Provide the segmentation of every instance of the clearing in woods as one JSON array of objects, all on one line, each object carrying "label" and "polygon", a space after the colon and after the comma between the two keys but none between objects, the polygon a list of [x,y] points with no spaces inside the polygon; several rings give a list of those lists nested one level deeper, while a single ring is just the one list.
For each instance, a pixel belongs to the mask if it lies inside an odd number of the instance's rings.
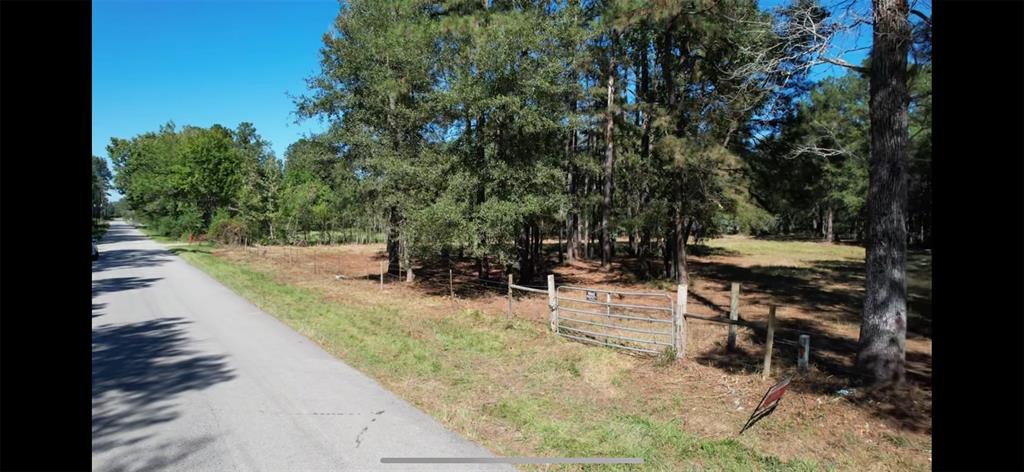
[{"label": "clearing in woods", "polygon": [[[503,274],[493,270],[487,282],[478,280],[471,260],[453,263],[454,301],[449,296],[448,264],[444,262],[414,268],[416,279],[411,284],[389,274],[381,290],[378,271],[385,258],[382,244],[297,247],[234,247],[180,246],[172,249],[268,311],[460,433],[501,455],[638,456],[654,469],[817,469],[930,470],[931,436],[930,254],[913,252],[908,259],[910,312],[907,346],[908,387],[899,396],[870,394],[854,387],[852,370],[863,290],[864,250],[859,246],[800,241],[775,241],[731,236],[692,247],[689,313],[728,316],[731,282],[741,283],[740,319],[764,324],[770,303],[779,307],[772,377],[760,379],[764,331],[739,327],[736,352],[725,352],[726,325],[690,320],[686,361],[671,362],[568,341],[548,332],[546,295],[516,292],[513,323],[506,322],[507,296]],[[675,292],[669,281],[638,281],[636,260],[620,256],[610,272],[599,271],[599,260],[552,266],[558,283],[614,289]],[[740,436],[735,436],[768,386],[785,374],[795,379],[777,411]],[[811,333],[812,367],[809,373],[795,371],[795,335],[787,329]],[[543,286],[542,276],[528,284]]]}]

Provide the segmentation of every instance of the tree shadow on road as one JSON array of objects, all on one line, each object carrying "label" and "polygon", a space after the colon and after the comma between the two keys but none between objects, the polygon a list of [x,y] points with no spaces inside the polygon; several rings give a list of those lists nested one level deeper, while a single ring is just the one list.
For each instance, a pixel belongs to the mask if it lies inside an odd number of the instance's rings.
[{"label": "tree shadow on road", "polygon": [[169,252],[163,249],[113,249],[115,250],[101,251],[99,259],[94,262],[92,268],[93,272],[99,272],[109,270],[129,268],[155,267],[171,259]]},{"label": "tree shadow on road", "polygon": [[148,438],[151,432],[149,427],[174,420],[180,415],[171,401],[183,392],[203,389],[235,378],[223,355],[201,355],[187,347],[189,340],[184,327],[189,321],[174,316],[134,323],[104,326],[93,329],[92,378],[93,417],[92,426],[92,441],[94,454],[140,442]]},{"label": "tree shadow on road", "polygon": [[130,242],[148,240],[147,236],[140,234],[129,234],[125,228],[118,227],[115,231],[111,231],[113,227],[98,241],[102,244],[110,244],[124,242]]},{"label": "tree shadow on road", "polygon": [[181,441],[169,441],[147,448],[146,452],[134,451],[128,451],[115,457],[103,465],[103,470],[113,472],[141,470],[156,470],[181,467],[180,463],[185,459],[215,442],[216,438],[211,435],[205,435],[198,438]]},{"label": "tree shadow on road", "polygon": [[[92,296],[95,297],[102,294],[148,287],[162,278],[119,277],[106,279],[94,280],[92,287]],[[94,304],[94,310],[96,309]]]}]

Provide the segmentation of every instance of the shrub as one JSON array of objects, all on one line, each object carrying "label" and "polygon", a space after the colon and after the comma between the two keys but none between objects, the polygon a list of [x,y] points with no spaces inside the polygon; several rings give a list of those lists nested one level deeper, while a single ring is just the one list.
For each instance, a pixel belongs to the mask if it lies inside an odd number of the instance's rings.
[{"label": "shrub", "polygon": [[224,210],[219,210],[213,217],[207,233],[209,239],[224,244],[238,245],[248,240],[248,228],[244,221],[240,218],[234,217]]}]

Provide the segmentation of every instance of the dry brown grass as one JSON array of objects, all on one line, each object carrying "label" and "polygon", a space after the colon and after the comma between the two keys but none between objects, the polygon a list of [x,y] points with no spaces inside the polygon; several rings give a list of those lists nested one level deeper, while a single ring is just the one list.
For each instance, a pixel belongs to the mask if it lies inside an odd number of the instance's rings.
[{"label": "dry brown grass", "polygon": [[[741,319],[763,324],[769,303],[779,305],[780,340],[787,341],[786,329],[812,332],[812,348],[819,354],[808,374],[794,370],[794,349],[777,343],[773,379],[790,374],[795,380],[777,412],[738,438],[736,433],[772,381],[759,378],[764,334],[740,328],[737,353],[725,353],[726,326],[691,320],[686,360],[661,367],[650,357],[633,356],[556,339],[547,332],[547,301],[544,295],[525,295],[515,299],[515,335],[499,334],[504,351],[515,354],[516,366],[500,355],[474,357],[465,375],[484,376],[464,381],[470,388],[460,389],[458,379],[448,383],[415,377],[384,379],[387,386],[465,436],[508,454],[530,455],[547,447],[544,439],[506,419],[509,407],[518,416],[551,398],[570,398],[595,409],[659,417],[698,437],[717,440],[732,439],[757,451],[785,460],[799,458],[843,469],[901,470],[930,468],[931,447],[931,339],[926,336],[911,336],[907,343],[911,385],[900,396],[885,397],[857,392],[845,398],[834,393],[852,383],[845,370],[850,368],[858,328],[855,315],[859,283],[849,266],[828,266],[856,261],[856,255],[816,253],[809,246],[793,261],[772,253],[760,259],[740,242],[719,245],[727,251],[692,257],[691,311],[709,315],[722,314],[729,305],[729,282],[742,281]],[[384,245],[347,245],[334,247],[218,249],[215,256],[271,275],[280,282],[313,290],[329,301],[353,307],[387,307],[409,319],[408,337],[424,339],[438,334],[417,328],[416,320],[444,320],[460,313],[480,313],[479,330],[501,329],[490,321],[506,317],[507,301],[503,291],[474,280],[468,262],[456,266],[456,300],[448,298],[447,270],[422,270],[412,285],[389,276],[382,291],[378,280]],[[611,272],[600,272],[595,263],[583,262],[554,268],[558,280],[600,288],[631,290],[658,290],[654,286],[630,280],[628,259]],[[540,403],[509,406],[502,398],[531,398]],[[574,421],[570,413],[545,412],[556,420]],[[457,366],[466,359],[454,353],[445,360]],[[474,411],[497,412],[479,416]]]}]

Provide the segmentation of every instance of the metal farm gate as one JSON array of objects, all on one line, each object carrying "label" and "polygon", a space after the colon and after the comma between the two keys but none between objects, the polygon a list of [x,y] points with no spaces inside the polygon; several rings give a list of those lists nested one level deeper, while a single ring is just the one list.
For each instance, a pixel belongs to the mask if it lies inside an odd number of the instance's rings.
[{"label": "metal farm gate", "polygon": [[638,352],[660,354],[668,348],[673,348],[677,356],[681,354],[679,321],[675,315],[672,296],[663,293],[615,291],[573,286],[558,286],[552,308],[552,328],[555,333],[570,339]]}]

